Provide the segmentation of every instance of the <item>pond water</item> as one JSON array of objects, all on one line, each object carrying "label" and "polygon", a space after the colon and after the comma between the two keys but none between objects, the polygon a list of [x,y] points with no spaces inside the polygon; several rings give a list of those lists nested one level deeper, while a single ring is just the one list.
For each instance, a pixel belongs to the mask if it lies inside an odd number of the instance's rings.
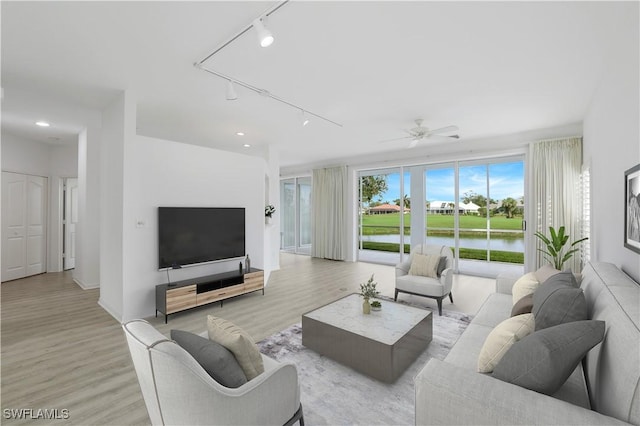
[{"label": "pond water", "polygon": [[[490,242],[490,249],[499,251],[524,252],[524,238],[516,238],[502,239],[498,237],[492,236]],[[463,248],[482,249],[487,249],[487,241],[486,237],[478,236],[480,237],[459,237],[459,247]],[[395,243],[400,244],[400,234],[390,234],[388,235],[367,235],[361,236],[362,241],[373,242]],[[447,245],[454,248],[454,238],[447,236],[427,236],[426,243],[437,245]],[[405,244],[410,243],[410,236],[405,236]]]}]

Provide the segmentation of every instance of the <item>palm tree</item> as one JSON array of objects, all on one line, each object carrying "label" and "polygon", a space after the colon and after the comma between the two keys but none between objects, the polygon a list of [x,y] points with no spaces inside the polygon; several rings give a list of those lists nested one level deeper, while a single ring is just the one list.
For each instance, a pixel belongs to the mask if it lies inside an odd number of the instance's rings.
[{"label": "palm tree", "polygon": [[508,197],[502,200],[502,207],[504,211],[507,218],[513,218],[516,209],[518,204],[516,200],[510,197]]}]

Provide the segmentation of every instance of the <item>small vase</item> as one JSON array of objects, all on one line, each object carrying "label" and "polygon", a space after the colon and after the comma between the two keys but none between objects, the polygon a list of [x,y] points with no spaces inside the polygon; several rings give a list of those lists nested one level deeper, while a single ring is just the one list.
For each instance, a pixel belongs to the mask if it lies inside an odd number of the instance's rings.
[{"label": "small vase", "polygon": [[370,314],[371,307],[368,298],[365,298],[363,304],[363,313],[366,314]]}]

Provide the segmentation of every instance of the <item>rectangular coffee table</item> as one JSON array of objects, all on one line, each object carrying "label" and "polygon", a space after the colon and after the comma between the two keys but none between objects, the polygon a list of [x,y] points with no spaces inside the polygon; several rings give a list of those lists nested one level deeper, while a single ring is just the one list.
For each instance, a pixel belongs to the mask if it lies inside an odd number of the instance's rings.
[{"label": "rectangular coffee table", "polygon": [[362,309],[363,299],[357,294],[351,294],[334,302],[304,314],[302,318],[302,344],[319,353],[374,378],[389,383],[394,382],[419,355],[425,350],[432,338],[432,316],[430,311],[409,306],[390,301],[382,301],[382,310],[365,315]]}]

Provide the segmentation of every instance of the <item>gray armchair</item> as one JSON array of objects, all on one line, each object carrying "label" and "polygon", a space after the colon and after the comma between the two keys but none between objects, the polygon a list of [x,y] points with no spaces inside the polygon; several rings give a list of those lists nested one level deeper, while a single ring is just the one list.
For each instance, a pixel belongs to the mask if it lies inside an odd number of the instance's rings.
[{"label": "gray armchair", "polygon": [[134,320],[122,325],[124,330],[144,399],[152,425],[178,424],[183,425],[246,425],[250,424],[273,425],[290,425],[298,421],[304,426],[296,366],[288,363],[280,363],[263,355],[265,372],[236,389],[226,388],[211,378],[192,356],[175,342],[168,339],[147,322],[143,320]]},{"label": "gray armchair", "polygon": [[[418,245],[412,248],[409,258],[404,262],[397,264],[395,269],[396,277],[395,300],[397,300],[399,292],[436,299],[438,306],[439,315],[442,315],[442,301],[447,295],[453,304],[452,290],[453,270],[453,252],[449,247],[436,245]],[[434,254],[447,257],[445,269],[438,278],[434,278],[409,274],[410,267],[415,253],[426,254]]]}]

